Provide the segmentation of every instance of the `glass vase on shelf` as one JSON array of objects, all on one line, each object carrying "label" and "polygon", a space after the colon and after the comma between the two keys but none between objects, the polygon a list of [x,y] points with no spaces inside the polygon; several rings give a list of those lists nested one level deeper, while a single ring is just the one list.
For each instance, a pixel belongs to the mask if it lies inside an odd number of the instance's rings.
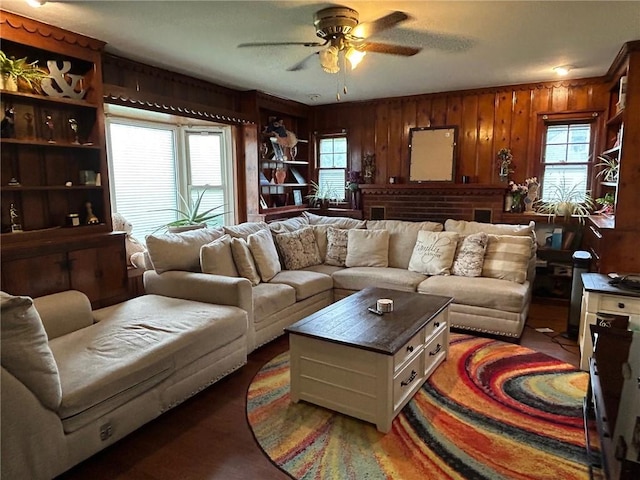
[{"label": "glass vase on shelf", "polygon": [[512,195],[512,199],[513,199],[510,209],[511,213],[523,213],[525,209],[524,202],[524,196],[518,195]]}]

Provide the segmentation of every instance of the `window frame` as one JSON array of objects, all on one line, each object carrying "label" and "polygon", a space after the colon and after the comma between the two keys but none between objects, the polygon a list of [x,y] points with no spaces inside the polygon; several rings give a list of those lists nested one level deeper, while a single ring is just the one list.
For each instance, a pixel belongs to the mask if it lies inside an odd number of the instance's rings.
[{"label": "window frame", "polygon": [[[586,192],[590,194],[592,198],[595,198],[594,185],[594,167],[600,141],[601,124],[603,116],[603,111],[587,110],[579,110],[581,111],[563,112],[542,112],[537,114],[536,131],[535,156],[537,160],[534,164],[534,169],[528,173],[528,177],[534,176],[538,178],[540,183],[540,191],[539,198],[541,198],[544,191],[544,174],[547,165],[544,160],[545,146],[547,130],[548,126],[553,125],[591,124],[591,136],[589,144],[590,155],[586,163],[587,167],[586,184]],[[572,165],[583,165],[583,163],[572,163]]]},{"label": "window frame", "polygon": [[[346,182],[348,173],[351,168],[351,157],[349,152],[350,144],[346,129],[335,130],[322,132],[315,132],[314,145],[315,152],[314,159],[314,177],[319,185],[320,170],[327,170],[330,168],[324,167],[320,167],[320,140],[340,138],[344,138],[346,142],[346,165],[344,168],[345,180],[343,198],[336,203],[339,206],[345,206],[348,204],[348,200],[346,190]],[[338,168],[334,167],[330,169],[340,169]]]}]

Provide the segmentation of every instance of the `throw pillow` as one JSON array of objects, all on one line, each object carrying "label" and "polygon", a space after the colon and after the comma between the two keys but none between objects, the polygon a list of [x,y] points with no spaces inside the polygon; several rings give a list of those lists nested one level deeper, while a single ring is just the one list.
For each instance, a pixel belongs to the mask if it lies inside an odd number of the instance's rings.
[{"label": "throw pillow", "polygon": [[253,286],[260,284],[260,278],[253,257],[245,240],[241,238],[231,238],[231,245],[232,255],[237,269],[240,276],[249,279]]},{"label": "throw pillow", "polygon": [[277,221],[272,222],[268,224],[268,228],[275,234],[296,232],[296,231],[309,226],[309,220],[304,216],[299,216],[283,220]]},{"label": "throw pillow", "polygon": [[362,229],[366,228],[366,222],[363,220],[358,220],[346,217],[334,217],[318,215],[306,211],[302,213],[308,220],[311,225],[330,225],[336,228],[345,229]]},{"label": "throw pillow", "polygon": [[478,277],[482,275],[482,270],[488,239],[488,235],[482,231],[478,233],[466,236],[463,240],[458,242],[458,245],[451,271],[452,275],[471,277]]},{"label": "throw pillow", "polygon": [[62,397],[62,391],[58,368],[48,343],[48,338],[41,320],[31,298],[10,295],[4,292],[0,292],[0,316],[1,320],[0,339],[1,364],[9,372],[31,390],[44,406],[55,411],[60,405]]},{"label": "throw pillow", "polygon": [[327,246],[324,264],[338,266],[345,266],[346,259],[347,255],[348,235],[349,230],[328,227],[326,231],[327,241]]},{"label": "throw pillow", "polygon": [[387,230],[348,229],[347,254],[345,264],[348,267],[366,266],[375,267],[388,267],[389,233]]},{"label": "throw pillow", "polygon": [[528,236],[494,235],[488,235],[488,242],[482,272],[483,277],[495,278],[508,280],[519,283],[525,283],[531,248],[532,239]]},{"label": "throw pillow", "polygon": [[203,273],[221,275],[225,276],[238,277],[238,272],[233,257],[231,249],[231,236],[226,234],[218,239],[201,247],[200,254],[201,269]]},{"label": "throw pillow", "polygon": [[211,242],[222,236],[224,232],[222,228],[210,229],[212,228],[200,228],[202,229],[191,230],[179,233],[168,233],[157,235],[147,235],[146,240],[147,250],[152,264],[157,273],[161,273],[171,270],[180,270],[196,272],[200,272],[200,250],[202,246]]},{"label": "throw pillow", "polygon": [[247,239],[248,236],[261,230],[268,229],[268,225],[264,222],[246,222],[238,225],[228,226],[223,226],[224,232],[236,238],[240,238]]},{"label": "throw pillow", "polygon": [[275,275],[281,271],[281,267],[277,251],[270,230],[266,229],[249,235],[247,238],[247,243],[262,281],[267,282],[272,279]]},{"label": "throw pillow", "polygon": [[286,233],[277,234],[275,238],[283,258],[284,263],[286,270],[298,270],[309,266],[321,264],[320,255],[312,227],[306,227],[297,231]]},{"label": "throw pillow", "polygon": [[425,230],[418,232],[417,239],[409,264],[408,270],[428,275],[449,275],[456,250],[458,238],[458,234],[454,232],[433,232]]}]

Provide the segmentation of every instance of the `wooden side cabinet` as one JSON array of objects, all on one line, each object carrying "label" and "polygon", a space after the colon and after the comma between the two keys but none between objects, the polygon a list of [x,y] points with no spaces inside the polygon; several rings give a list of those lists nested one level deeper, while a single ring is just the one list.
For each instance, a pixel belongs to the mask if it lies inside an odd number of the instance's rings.
[{"label": "wooden side cabinet", "polygon": [[79,290],[86,294],[90,300],[94,309],[120,302],[128,298],[128,284],[124,241],[125,233],[113,233],[76,238],[69,242],[57,242],[44,245],[16,244],[2,250],[2,290],[15,295],[41,296],[70,289]]}]

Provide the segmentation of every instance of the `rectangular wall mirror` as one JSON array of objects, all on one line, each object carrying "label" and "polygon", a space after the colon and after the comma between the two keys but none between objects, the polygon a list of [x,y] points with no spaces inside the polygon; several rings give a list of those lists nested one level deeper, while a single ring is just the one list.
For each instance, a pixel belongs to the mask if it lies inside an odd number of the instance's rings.
[{"label": "rectangular wall mirror", "polygon": [[418,127],[410,129],[409,148],[409,182],[454,181],[455,169],[455,149],[457,141],[457,127],[453,126],[443,127]]}]

